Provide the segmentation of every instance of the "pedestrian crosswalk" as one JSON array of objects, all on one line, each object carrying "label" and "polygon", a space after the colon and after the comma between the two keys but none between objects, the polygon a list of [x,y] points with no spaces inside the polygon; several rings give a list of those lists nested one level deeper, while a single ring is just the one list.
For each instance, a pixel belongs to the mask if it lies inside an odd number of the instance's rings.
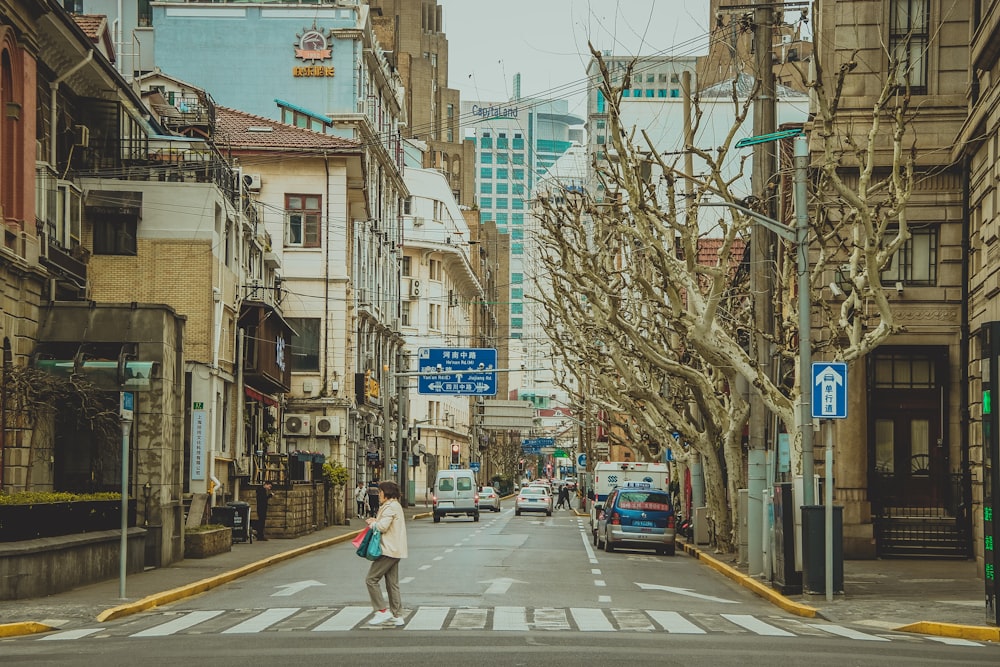
[{"label": "pedestrian crosswalk", "polygon": [[[369,626],[370,606],[360,606],[176,611],[161,611],[144,614],[106,625],[58,631],[36,638],[40,641],[64,641],[116,637],[152,638],[191,634],[245,635],[281,631],[299,631],[315,633],[337,633],[375,631],[429,632],[442,631],[549,632],[561,631],[658,633],[682,635],[743,634],[774,638],[811,636],[874,642],[932,640],[936,638],[890,633],[868,632],[835,624],[782,616],[739,614],[682,613],[674,611],[606,608],[520,607],[516,606],[472,607],[422,606],[404,611],[405,624],[401,626]],[[975,641],[957,640],[968,646],[981,646]]]}]

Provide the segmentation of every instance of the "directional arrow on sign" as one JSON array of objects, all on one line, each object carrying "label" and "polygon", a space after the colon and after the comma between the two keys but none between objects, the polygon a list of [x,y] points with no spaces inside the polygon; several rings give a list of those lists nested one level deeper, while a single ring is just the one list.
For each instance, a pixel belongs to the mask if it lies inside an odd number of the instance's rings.
[{"label": "directional arrow on sign", "polygon": [[442,389],[443,385],[439,382],[435,382],[428,385],[432,390],[439,391]]},{"label": "directional arrow on sign", "polygon": [[837,410],[836,399],[837,392],[836,387],[844,384],[844,379],[836,369],[830,366],[825,366],[816,376],[815,382],[816,386],[820,386],[820,391],[822,398],[821,414],[826,415],[831,415],[836,414]]},{"label": "directional arrow on sign", "polygon": [[506,594],[512,583],[528,583],[526,582],[509,578],[499,578],[490,580],[480,581],[477,583],[483,583],[490,584],[488,588],[486,589],[485,594],[492,594],[501,595]]},{"label": "directional arrow on sign", "polygon": [[738,604],[740,602],[696,593],[689,589],[653,584],[648,584],[636,582],[637,586],[644,590],[660,590],[686,596],[704,600],[732,604]]},{"label": "directional arrow on sign", "polygon": [[283,589],[271,595],[272,597],[283,596],[292,596],[310,587],[319,586],[325,586],[324,583],[313,580],[306,580],[293,583],[276,586],[275,588]]}]

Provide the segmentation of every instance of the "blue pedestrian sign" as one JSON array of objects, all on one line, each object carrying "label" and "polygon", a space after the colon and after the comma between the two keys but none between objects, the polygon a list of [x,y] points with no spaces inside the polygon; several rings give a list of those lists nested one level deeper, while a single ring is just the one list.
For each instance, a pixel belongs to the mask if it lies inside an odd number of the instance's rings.
[{"label": "blue pedestrian sign", "polygon": [[843,419],[847,417],[847,365],[843,362],[813,362],[812,367],[812,379],[811,383],[812,395],[812,417],[823,419]]},{"label": "blue pedestrian sign", "polygon": [[451,395],[490,396],[496,395],[497,391],[496,369],[497,363],[497,351],[493,348],[418,348],[418,394]]}]

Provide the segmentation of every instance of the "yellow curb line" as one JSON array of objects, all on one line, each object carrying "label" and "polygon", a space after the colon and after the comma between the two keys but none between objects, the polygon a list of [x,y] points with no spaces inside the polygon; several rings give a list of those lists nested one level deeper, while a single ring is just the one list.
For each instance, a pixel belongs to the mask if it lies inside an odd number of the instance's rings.
[{"label": "yellow curb line", "polygon": [[47,632],[58,629],[53,627],[39,623],[33,622],[15,622],[17,623],[0,624],[0,638],[19,636]]},{"label": "yellow curb line", "polygon": [[[105,622],[143,611],[201,593],[257,571],[264,568],[315,550],[350,540],[357,536],[364,529],[359,529],[352,532],[274,555],[234,570],[173,589],[148,596],[137,601],[114,607],[106,610],[97,616],[97,622]],[[431,512],[414,514],[413,519],[428,518]]]},{"label": "yellow curb line", "polygon": [[113,620],[201,593],[280,562],[329,546],[353,539],[363,529],[359,530],[267,557],[261,560],[222,574],[204,579],[173,589],[148,596],[137,601],[117,606],[106,610],[98,615],[96,621],[103,622]]},{"label": "yellow curb line", "polygon": [[1000,642],[1000,627],[972,626],[925,621],[921,621],[894,629],[895,631],[957,638],[972,640]]},{"label": "yellow curb line", "polygon": [[685,551],[714,569],[777,606],[791,613],[802,617],[813,618],[817,616],[818,609],[792,601],[764,584],[749,576],[704,553],[700,550],[688,544],[680,543]]}]

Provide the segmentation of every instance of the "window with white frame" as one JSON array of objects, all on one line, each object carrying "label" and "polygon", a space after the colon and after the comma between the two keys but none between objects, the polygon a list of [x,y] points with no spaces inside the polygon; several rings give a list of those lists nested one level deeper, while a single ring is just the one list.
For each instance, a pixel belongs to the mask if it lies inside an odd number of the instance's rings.
[{"label": "window with white frame", "polygon": [[442,265],[441,260],[434,259],[430,259],[428,263],[429,273],[429,279],[433,281],[441,281],[443,276]]},{"label": "window with white frame", "polygon": [[409,301],[400,301],[401,311],[401,325],[407,327],[416,326],[412,316],[413,312],[413,307],[412,309],[413,302]]},{"label": "window with white frame", "polygon": [[402,276],[407,277],[412,277],[412,258],[409,256],[403,256],[401,262],[401,266]]},{"label": "window with white frame", "polygon": [[285,199],[286,231],[285,246],[290,247],[321,247],[321,196],[314,195],[286,194]]},{"label": "window with white frame", "polygon": [[441,304],[429,304],[428,318],[428,329],[440,331],[441,329],[441,320],[442,308]]}]

